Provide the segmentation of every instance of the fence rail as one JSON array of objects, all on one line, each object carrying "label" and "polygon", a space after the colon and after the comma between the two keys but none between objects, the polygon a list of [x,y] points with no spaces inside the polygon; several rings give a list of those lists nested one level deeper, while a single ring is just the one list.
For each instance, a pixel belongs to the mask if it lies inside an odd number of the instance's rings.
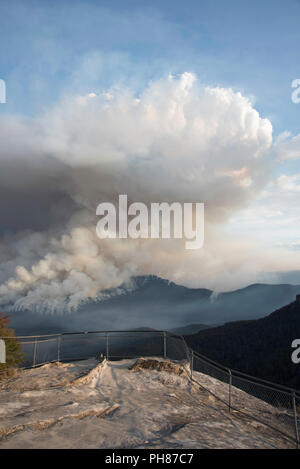
[{"label": "fence rail", "polygon": [[[0,337],[4,341],[17,339],[21,344],[24,354],[24,358],[21,369],[34,368],[51,362],[66,362],[104,356],[109,360],[144,357],[161,357],[172,360],[181,361],[187,372],[190,379],[201,388],[205,390],[232,412],[238,412],[279,433],[284,437],[294,442],[299,449],[300,399],[300,391],[266,381],[226,367],[196,352],[189,348],[183,336],[165,331],[139,330],[128,330],[126,331],[92,331],[33,336],[5,337]],[[1,377],[1,363],[0,365],[0,379]]]}]

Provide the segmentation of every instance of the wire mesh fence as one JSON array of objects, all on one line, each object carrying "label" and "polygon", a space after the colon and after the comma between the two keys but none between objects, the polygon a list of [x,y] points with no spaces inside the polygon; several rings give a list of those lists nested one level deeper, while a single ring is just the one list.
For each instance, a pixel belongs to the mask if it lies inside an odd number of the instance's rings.
[{"label": "wire mesh fence", "polygon": [[[140,330],[130,331],[99,331],[59,334],[16,338],[22,347],[24,357],[20,368],[31,368],[54,362],[67,362],[95,358],[105,357],[109,360],[118,360],[128,358],[151,357],[161,357],[169,360],[180,361],[192,381],[205,390],[232,412],[238,412],[251,419],[265,426],[278,432],[283,436],[294,441],[299,448],[300,408],[300,392],[256,378],[244,374],[221,365],[195,352],[189,348],[182,336],[164,331]],[[4,340],[14,340],[10,337],[0,337]],[[0,365],[0,380],[1,378],[1,363]]]},{"label": "wire mesh fence", "polygon": [[297,448],[299,447],[299,439],[300,409],[299,405],[300,401],[300,395],[294,390],[255,378],[225,367],[197,354],[192,351],[193,376],[193,380],[208,391],[221,402],[227,405],[229,411],[237,411],[249,417],[271,429],[278,431],[284,436],[295,441]]}]

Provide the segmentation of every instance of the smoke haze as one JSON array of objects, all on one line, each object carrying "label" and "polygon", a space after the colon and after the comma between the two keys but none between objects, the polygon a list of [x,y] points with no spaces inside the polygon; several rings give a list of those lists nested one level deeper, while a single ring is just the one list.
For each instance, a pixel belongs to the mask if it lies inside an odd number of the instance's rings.
[{"label": "smoke haze", "polygon": [[[179,77],[169,77],[151,83],[138,95],[127,89],[113,88],[99,95],[66,97],[52,108],[36,118],[0,117],[1,161],[0,188],[1,243],[0,248],[0,305],[16,309],[29,309],[59,311],[76,308],[84,301],[102,297],[110,289],[116,289],[122,285],[131,289],[131,276],[153,274],[192,287],[204,287],[220,290],[232,289],[254,281],[265,271],[277,271],[282,269],[281,259],[271,251],[263,253],[251,239],[236,239],[226,231],[226,224],[232,215],[248,205],[267,184],[272,164],[272,125],[268,119],[262,119],[246,97],[230,89],[203,87],[192,73],[185,73]],[[128,202],[205,202],[205,246],[200,251],[186,251],[182,240],[99,240],[96,235],[96,206],[102,202],[117,202],[119,194],[128,194]],[[297,269],[293,252],[285,255],[285,270]]]}]

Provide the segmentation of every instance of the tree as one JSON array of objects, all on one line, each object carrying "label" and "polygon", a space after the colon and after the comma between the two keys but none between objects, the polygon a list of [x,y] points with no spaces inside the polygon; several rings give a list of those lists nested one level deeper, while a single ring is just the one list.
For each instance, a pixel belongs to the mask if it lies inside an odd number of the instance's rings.
[{"label": "tree", "polygon": [[0,379],[10,376],[14,374],[18,366],[23,360],[23,354],[20,343],[17,338],[15,338],[14,330],[9,328],[9,316],[2,313],[0,313],[0,338],[5,338],[4,340],[6,347],[6,363],[0,363]]}]

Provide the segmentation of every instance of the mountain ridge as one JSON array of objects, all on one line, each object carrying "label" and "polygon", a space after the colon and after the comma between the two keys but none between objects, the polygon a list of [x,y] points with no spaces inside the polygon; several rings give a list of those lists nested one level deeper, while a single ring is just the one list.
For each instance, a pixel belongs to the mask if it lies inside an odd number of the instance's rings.
[{"label": "mountain ridge", "polygon": [[196,351],[230,368],[293,388],[300,389],[300,367],[292,362],[291,356],[293,351],[291,345],[294,340],[300,338],[300,302],[299,299],[273,312],[262,319],[230,322],[219,327],[202,330],[192,335],[185,336],[188,345]]},{"label": "mountain ridge", "polygon": [[190,324],[204,324],[212,327],[227,322],[246,319],[258,319],[291,302],[300,291],[300,286],[284,284],[277,285],[261,284],[254,284],[232,292],[224,292],[214,296],[212,290],[190,288],[182,286],[154,276],[141,276],[133,279],[133,287],[128,291],[124,290],[121,295],[114,295],[103,301],[92,301],[80,306],[77,311],[61,314],[43,314],[31,311],[10,312],[11,318],[11,327],[15,329],[17,334],[32,335],[42,333],[71,332],[75,330],[116,330],[143,327],[149,327],[157,329],[173,329],[179,327],[184,327]]}]

